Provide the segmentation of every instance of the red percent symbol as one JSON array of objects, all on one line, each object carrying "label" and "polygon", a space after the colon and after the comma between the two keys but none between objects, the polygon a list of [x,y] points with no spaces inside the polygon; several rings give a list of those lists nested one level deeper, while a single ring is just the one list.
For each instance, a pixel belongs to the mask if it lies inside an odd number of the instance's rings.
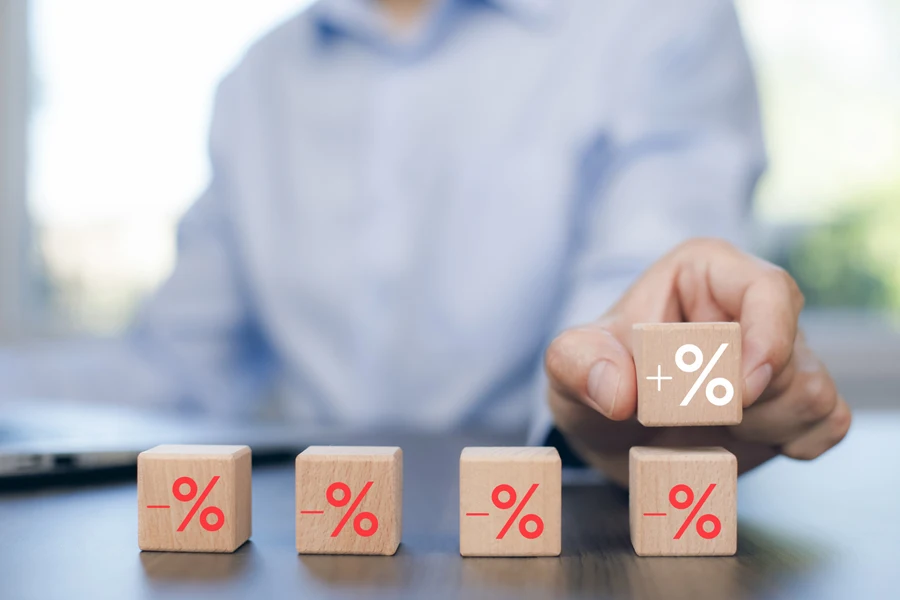
[{"label": "red percent symbol", "polygon": [[[677,484],[671,488],[668,497],[669,503],[674,509],[685,510],[693,505],[692,509],[672,539],[681,539],[717,485],[713,483],[708,486],[696,504],[694,504],[694,491],[687,484]],[[713,514],[704,514],[697,519],[695,527],[698,534],[703,538],[709,540],[717,537],[721,530],[721,520]],[[667,516],[666,513],[644,513],[644,516]],[[704,526],[707,522],[713,527],[708,532]],[[678,494],[684,494],[684,500],[679,500]]]},{"label": "red percent symbol", "polygon": [[[225,525],[225,517],[223,511],[217,506],[208,506],[201,511],[199,519],[201,527],[205,530],[211,532],[217,531]],[[172,486],[172,492],[176,499],[182,502],[190,502],[197,496],[198,486],[194,479],[184,476],[175,480]],[[176,532],[183,532],[193,518],[220,478],[219,476],[214,476],[209,482],[178,527]],[[147,508],[154,509],[169,509],[170,505],[148,505]],[[182,492],[183,485],[188,487],[187,492]],[[215,516],[215,521],[210,520],[210,516]]]},{"label": "red percent symbol", "polygon": [[[334,482],[326,489],[326,498],[329,504],[336,508],[341,508],[350,503],[352,495],[349,486],[343,482]],[[361,512],[353,519],[353,530],[362,537],[370,537],[378,531],[378,519],[372,512]],[[372,486],[374,482],[368,481],[364,485],[359,494],[353,501],[350,507],[344,514],[336,527],[330,535],[337,538]],[[324,514],[323,510],[301,510],[299,514],[316,515]],[[368,520],[368,527],[363,526]]]},{"label": "red percent symbol", "polygon": [[[492,496],[492,502],[495,507],[502,510],[507,510],[516,504],[517,495],[515,489],[507,484],[500,484],[493,489]],[[541,535],[544,529],[544,524],[541,518],[535,514],[527,514],[519,521],[518,528],[520,534],[527,539],[536,539]],[[503,539],[518,517],[534,493],[539,488],[539,483],[534,483],[530,487],[507,521],[497,535],[495,539]],[[467,512],[465,516],[489,516],[489,513],[477,512]],[[534,523],[534,530],[529,532],[528,523]],[[502,495],[506,496],[505,500]]]}]

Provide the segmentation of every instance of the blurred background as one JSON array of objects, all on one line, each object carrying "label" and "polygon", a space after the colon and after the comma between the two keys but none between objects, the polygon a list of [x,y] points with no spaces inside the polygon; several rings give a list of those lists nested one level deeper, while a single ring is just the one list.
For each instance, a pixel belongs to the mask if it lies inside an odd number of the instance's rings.
[{"label": "blurred background", "polygon": [[[252,40],[276,23],[309,4],[309,0],[256,0],[252,3],[209,0],[130,2],[115,0],[0,0],[0,343],[80,333],[113,334],[125,326],[140,300],[166,276],[174,262],[174,228],[180,216],[202,189],[207,179],[206,134],[215,84]],[[856,378],[872,385],[874,401],[895,402],[896,365],[900,359],[900,6],[896,0],[740,0],[737,4],[758,77],[770,162],[757,196],[755,250],[789,269],[807,294],[809,335],[840,379]]]}]

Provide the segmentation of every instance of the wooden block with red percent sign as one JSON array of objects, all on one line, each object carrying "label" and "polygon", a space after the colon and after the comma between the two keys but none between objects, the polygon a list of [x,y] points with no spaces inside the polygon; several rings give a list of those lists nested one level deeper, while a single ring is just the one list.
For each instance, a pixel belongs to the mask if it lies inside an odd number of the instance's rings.
[{"label": "wooden block with red percent sign", "polygon": [[360,447],[314,446],[308,448],[296,458],[296,546],[299,554],[362,554],[393,555],[400,545],[402,514],[402,450],[397,447]]},{"label": "wooden block with red percent sign", "polygon": [[246,446],[162,445],[141,453],[138,458],[138,531],[139,547],[144,550],[192,552],[232,552],[248,540],[251,534],[251,450]]},{"label": "wooden block with red percent sign", "polygon": [[557,449],[550,447],[470,447],[463,450],[460,461],[460,553],[464,556],[559,556],[561,548],[561,461]]},{"label": "wooden block with red percent sign", "polygon": [[736,498],[737,476],[737,461],[734,455],[722,448],[666,448],[632,447],[629,456],[630,519],[632,543],[636,553],[642,556],[699,556],[732,555],[736,552],[737,530],[737,503]]}]

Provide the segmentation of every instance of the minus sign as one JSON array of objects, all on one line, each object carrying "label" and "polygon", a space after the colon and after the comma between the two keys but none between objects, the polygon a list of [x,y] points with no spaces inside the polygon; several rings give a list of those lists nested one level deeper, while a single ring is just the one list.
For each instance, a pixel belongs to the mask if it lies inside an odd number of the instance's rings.
[{"label": "minus sign", "polygon": [[489,513],[472,512],[468,512],[467,511],[466,516],[489,516]]},{"label": "minus sign", "polygon": [[324,514],[324,510],[302,510],[301,509],[300,514]]},{"label": "minus sign", "polygon": [[148,505],[147,508],[150,509],[168,509],[171,507],[168,505]]},{"label": "minus sign", "polygon": [[667,513],[643,513],[643,516],[667,516]]}]

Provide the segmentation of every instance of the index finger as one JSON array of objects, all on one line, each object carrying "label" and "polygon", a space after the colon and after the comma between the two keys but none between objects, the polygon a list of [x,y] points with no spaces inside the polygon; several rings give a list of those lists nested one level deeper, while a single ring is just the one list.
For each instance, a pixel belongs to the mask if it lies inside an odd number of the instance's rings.
[{"label": "index finger", "polygon": [[[780,267],[745,253],[726,243],[713,241],[715,248],[699,248],[677,258],[679,275],[676,279],[680,299],[693,294],[693,290],[680,289],[694,278],[681,276],[685,271],[701,268],[711,297],[722,310],[740,323],[742,332],[742,372],[744,376],[744,406],[750,406],[757,400],[773,378],[787,366],[792,353],[798,327],[798,319],[804,303],[803,296],[793,278]],[[682,303],[682,309],[690,322],[689,308]]]}]

